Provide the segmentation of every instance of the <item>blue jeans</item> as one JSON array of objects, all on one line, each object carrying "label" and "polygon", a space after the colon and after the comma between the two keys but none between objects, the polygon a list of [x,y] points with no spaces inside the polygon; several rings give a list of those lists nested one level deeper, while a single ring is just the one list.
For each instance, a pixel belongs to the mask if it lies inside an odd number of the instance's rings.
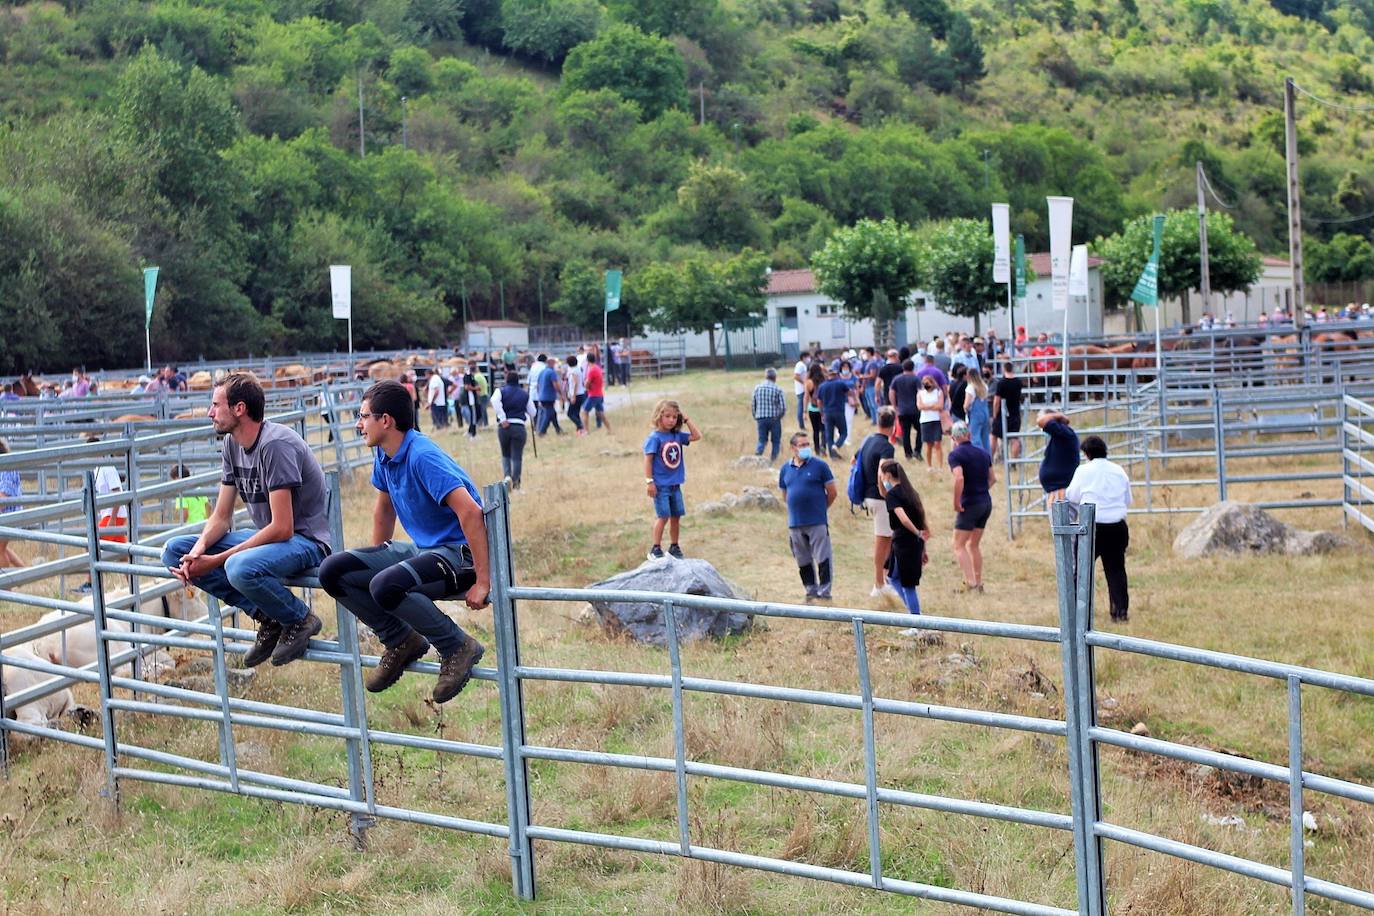
[{"label": "blue jeans", "polygon": [[[193,580],[194,584],[229,605],[239,607],[260,623],[271,619],[285,626],[300,622],[308,613],[308,607],[282,584],[282,580],[302,575],[318,566],[325,556],[324,548],[302,535],[296,534],[286,541],[260,545],[233,555],[221,566]],[[177,567],[183,556],[193,548],[198,538],[192,534],[169,539],[162,556],[163,565]],[[219,553],[244,542],[256,532],[252,530],[230,531],[206,550],[207,555]]]},{"label": "blue jeans", "polygon": [[864,413],[871,422],[877,422],[877,406],[875,400],[875,386],[871,384],[864,386],[861,390],[861,406]]},{"label": "blue jeans", "polygon": [[536,434],[543,436],[551,423],[555,430],[560,436],[562,431],[558,421],[555,401],[541,401],[536,402],[538,406],[536,418]]},{"label": "blue jeans", "polygon": [[798,429],[805,431],[807,429],[806,410],[805,402],[806,398],[805,394],[796,394],[796,416]]},{"label": "blue jeans", "polygon": [[657,518],[666,518],[681,517],[685,515],[685,504],[680,485],[665,485],[656,487],[656,494],[654,498],[655,513]]},{"label": "blue jeans", "polygon": [[822,446],[824,453],[835,452],[848,436],[848,430],[845,414],[841,412],[837,414],[828,413],[824,414],[824,442]]},{"label": "blue jeans", "polygon": [[771,438],[771,452],[770,461],[776,461],[779,455],[782,431],[782,425],[781,416],[771,418],[756,418],[758,438],[755,455],[762,455],[767,441]]},{"label": "blue jeans", "polygon": [[901,598],[908,611],[917,615],[921,614],[919,599],[917,593],[917,587],[905,587],[897,577],[889,575],[888,582]]}]

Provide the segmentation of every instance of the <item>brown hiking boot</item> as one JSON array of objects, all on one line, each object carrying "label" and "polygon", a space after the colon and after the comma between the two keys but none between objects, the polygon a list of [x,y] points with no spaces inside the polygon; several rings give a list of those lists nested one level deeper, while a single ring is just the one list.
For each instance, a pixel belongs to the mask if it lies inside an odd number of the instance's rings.
[{"label": "brown hiking boot", "polygon": [[322,630],[322,620],[312,613],[307,613],[306,617],[300,621],[283,628],[280,639],[272,654],[271,661],[274,666],[282,666],[301,657],[307,652],[309,640]]},{"label": "brown hiking boot", "polygon": [[451,699],[463,690],[470,678],[473,670],[484,654],[485,648],[471,636],[467,636],[463,645],[452,654],[441,658],[440,669],[433,691],[433,702],[441,704]]},{"label": "brown hiking boot", "polygon": [[428,652],[430,645],[424,637],[412,630],[403,642],[394,647],[387,647],[375,669],[369,673],[365,681],[367,691],[375,693],[380,692],[390,687],[400,679],[408,665],[421,658]]},{"label": "brown hiking boot", "polygon": [[244,655],[242,661],[244,667],[253,668],[265,661],[271,656],[281,636],[282,628],[280,622],[270,619],[260,622],[254,644]]}]

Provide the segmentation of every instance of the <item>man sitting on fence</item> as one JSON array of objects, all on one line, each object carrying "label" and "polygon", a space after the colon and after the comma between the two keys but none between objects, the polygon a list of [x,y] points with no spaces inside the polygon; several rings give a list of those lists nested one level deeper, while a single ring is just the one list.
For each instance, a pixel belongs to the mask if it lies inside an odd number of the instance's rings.
[{"label": "man sitting on fence", "polygon": [[[375,632],[387,649],[364,685],[370,692],[381,692],[397,682],[408,665],[424,656],[432,644],[440,655],[440,671],[432,693],[435,703],[444,703],[464,689],[485,647],[464,632],[433,603],[437,600],[462,598],[474,610],[486,607],[490,586],[486,531],[479,495],[470,477],[438,445],[413,429],[412,404],[402,385],[384,380],[370,387],[363,397],[356,427],[367,445],[375,449],[372,483],[378,492],[373,514],[372,547],[348,550],[326,559],[318,574],[323,588]],[[398,519],[416,543],[392,540]]]},{"label": "man sitting on fence", "polygon": [[[264,390],[252,373],[232,373],[215,386],[208,414],[216,432],[223,435],[221,484],[215,506],[199,537],[184,535],[168,541],[161,559],[183,583],[194,585],[245,611],[260,624],[256,641],[244,657],[244,665],[253,667],[270,657],[274,665],[283,665],[304,655],[310,639],[321,630],[321,621],[282,582],[316,567],[330,549],[325,475],[308,444],[292,428],[264,420]],[[241,496],[257,530],[231,530],[235,499]]]}]

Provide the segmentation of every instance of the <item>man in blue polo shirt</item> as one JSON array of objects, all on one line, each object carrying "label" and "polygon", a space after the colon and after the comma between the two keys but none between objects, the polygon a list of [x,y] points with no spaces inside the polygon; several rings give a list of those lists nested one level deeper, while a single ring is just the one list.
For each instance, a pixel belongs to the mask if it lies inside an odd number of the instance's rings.
[{"label": "man in blue polo shirt", "polygon": [[810,439],[806,433],[799,432],[792,435],[789,441],[793,454],[793,459],[782,466],[779,476],[779,487],[784,490],[786,497],[791,550],[799,568],[799,574],[806,591],[807,604],[816,600],[829,601],[831,597],[832,552],[828,526],[828,509],[838,495],[833,473],[825,462],[813,456]]},{"label": "man in blue polo shirt", "polygon": [[[329,557],[318,570],[322,588],[373,630],[386,649],[377,667],[365,680],[369,692],[380,692],[398,681],[408,665],[424,656],[432,644],[440,656],[440,671],[432,694],[435,703],[444,703],[462,691],[485,648],[464,632],[434,604],[436,600],[463,598],[474,611],[486,607],[490,586],[486,533],[479,493],[469,476],[434,442],[413,429],[413,404],[407,390],[397,382],[386,380],[369,387],[360,404],[357,427],[366,444],[376,450],[371,484],[379,491],[373,513],[372,547],[352,549]],[[398,519],[415,543],[392,540]]]},{"label": "man in blue polo shirt", "polygon": [[826,440],[822,445],[822,451],[832,458],[843,457],[837,447],[846,441],[848,434],[847,420],[845,408],[853,385],[853,378],[845,379],[833,372],[829,372],[827,381],[823,382],[817,389],[817,397],[821,402],[823,418],[823,434]]}]

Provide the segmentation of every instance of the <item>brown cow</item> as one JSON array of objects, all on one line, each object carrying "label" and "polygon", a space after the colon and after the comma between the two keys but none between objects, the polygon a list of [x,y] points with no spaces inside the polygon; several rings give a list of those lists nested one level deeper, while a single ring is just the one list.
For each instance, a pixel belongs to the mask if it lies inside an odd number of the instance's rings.
[{"label": "brown cow", "polygon": [[195,372],[188,378],[187,383],[188,389],[193,390],[209,390],[212,386],[213,379],[209,371],[205,370],[200,370]]},{"label": "brown cow", "polygon": [[208,407],[198,407],[176,414],[174,419],[202,419],[208,417]]},{"label": "brown cow", "polygon": [[156,416],[140,414],[124,414],[114,418],[113,422],[119,423],[136,422],[151,422],[157,420]]},{"label": "brown cow", "polygon": [[380,360],[371,364],[367,369],[368,377],[375,381],[387,379],[398,379],[404,371],[390,360]]}]

